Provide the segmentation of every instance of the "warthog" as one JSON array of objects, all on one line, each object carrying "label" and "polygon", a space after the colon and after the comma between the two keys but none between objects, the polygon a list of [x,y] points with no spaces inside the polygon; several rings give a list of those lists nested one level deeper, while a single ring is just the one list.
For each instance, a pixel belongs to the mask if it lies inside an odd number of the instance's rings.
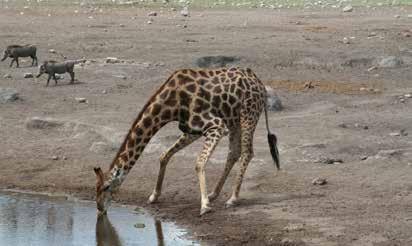
[{"label": "warthog", "polygon": [[15,60],[18,68],[19,66],[19,62],[18,58],[21,57],[31,57],[32,59],[32,66],[34,66],[34,62],[35,63],[37,67],[38,63],[36,53],[37,49],[35,46],[31,45],[19,46],[21,45],[10,45],[5,49],[3,58],[0,60],[3,61],[8,57],[12,58],[10,65],[11,68]]},{"label": "warthog", "polygon": [[60,62],[58,62],[51,60],[44,62],[43,63],[39,68],[39,72],[37,76],[35,77],[40,77],[43,73],[47,73],[48,77],[46,86],[48,86],[49,82],[52,77],[55,81],[56,86],[57,85],[57,81],[56,74],[60,74],[69,73],[71,78],[71,83],[74,83],[74,75],[75,77],[74,69],[74,65],[85,61],[81,60],[75,60]]}]

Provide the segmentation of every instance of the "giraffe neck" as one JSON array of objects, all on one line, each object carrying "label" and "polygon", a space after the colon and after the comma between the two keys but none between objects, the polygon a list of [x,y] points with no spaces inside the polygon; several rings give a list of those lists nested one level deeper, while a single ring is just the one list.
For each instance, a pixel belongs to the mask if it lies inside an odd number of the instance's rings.
[{"label": "giraffe neck", "polygon": [[149,142],[152,137],[156,134],[159,129],[172,120],[173,119],[166,119],[160,120],[153,117],[151,111],[153,110],[149,102],[139,114],[128,133],[123,143],[115,157],[110,167],[110,172],[113,173],[120,169],[122,174],[120,178],[121,183],[124,179],[127,174],[134,165],[141,155],[144,149]]}]

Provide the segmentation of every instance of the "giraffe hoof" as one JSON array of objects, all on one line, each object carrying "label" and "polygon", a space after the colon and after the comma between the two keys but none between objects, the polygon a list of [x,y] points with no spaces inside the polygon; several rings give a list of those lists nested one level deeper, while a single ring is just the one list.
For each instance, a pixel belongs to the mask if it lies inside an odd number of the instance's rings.
[{"label": "giraffe hoof", "polygon": [[209,194],[208,197],[209,201],[213,201],[218,197],[217,193],[213,192]]},{"label": "giraffe hoof", "polygon": [[153,193],[149,198],[147,202],[148,204],[152,204],[157,202],[158,196],[155,196]]},{"label": "giraffe hoof", "polygon": [[225,208],[229,208],[233,207],[237,205],[237,200],[233,199],[229,199],[225,204]]},{"label": "giraffe hoof", "polygon": [[212,208],[208,207],[202,207],[200,212],[200,216],[201,216],[212,211]]}]

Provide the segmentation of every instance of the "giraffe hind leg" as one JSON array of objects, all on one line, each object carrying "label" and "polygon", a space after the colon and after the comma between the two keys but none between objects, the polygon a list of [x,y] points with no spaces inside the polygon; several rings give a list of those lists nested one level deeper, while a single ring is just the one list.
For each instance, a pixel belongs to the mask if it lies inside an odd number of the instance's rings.
[{"label": "giraffe hind leg", "polygon": [[226,163],[225,168],[220,178],[213,191],[213,192],[208,195],[209,200],[212,201],[216,199],[219,195],[226,180],[235,163],[237,162],[240,156],[241,151],[240,144],[240,130],[238,129],[234,129],[229,132],[229,152],[228,154]]},{"label": "giraffe hind leg", "polygon": [[242,183],[245,172],[249,163],[252,159],[254,155],[253,148],[253,135],[257,124],[257,120],[248,120],[241,123],[241,149],[240,164],[240,168],[235,179],[235,182],[233,186],[233,190],[230,199],[226,202],[225,207],[231,207],[237,204],[239,197],[240,188]]},{"label": "giraffe hind leg", "polygon": [[193,135],[184,133],[184,134],[180,136],[178,140],[166,151],[164,152],[160,158],[160,167],[157,179],[156,185],[152,193],[149,198],[148,203],[155,203],[161,194],[161,191],[165,173],[166,167],[171,157],[176,153],[187,146],[192,143],[200,137],[202,135]]}]

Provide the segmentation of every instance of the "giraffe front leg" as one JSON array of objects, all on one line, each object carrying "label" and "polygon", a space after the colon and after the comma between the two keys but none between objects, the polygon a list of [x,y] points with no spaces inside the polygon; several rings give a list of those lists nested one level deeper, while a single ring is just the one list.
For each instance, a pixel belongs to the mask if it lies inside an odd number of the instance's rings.
[{"label": "giraffe front leg", "polygon": [[208,195],[209,200],[212,201],[216,199],[219,195],[228,176],[234,165],[238,160],[240,156],[240,133],[239,129],[235,129],[230,131],[229,136],[229,151],[226,163],[225,168],[220,178],[213,191],[213,192]]},{"label": "giraffe front leg", "polygon": [[183,134],[167,151],[163,153],[160,159],[160,166],[159,173],[157,179],[156,185],[152,193],[149,198],[148,203],[155,203],[161,194],[162,185],[165,173],[166,167],[171,157],[180,150],[184,148],[196,140],[201,136],[197,135]]},{"label": "giraffe front leg", "polygon": [[200,154],[197,160],[196,171],[198,176],[201,195],[201,203],[200,216],[204,215],[212,210],[209,204],[209,199],[207,195],[206,179],[205,174],[205,166],[210,156],[214,150],[217,145],[223,134],[223,128],[219,129],[216,128],[205,133],[206,137],[202,152]]}]

